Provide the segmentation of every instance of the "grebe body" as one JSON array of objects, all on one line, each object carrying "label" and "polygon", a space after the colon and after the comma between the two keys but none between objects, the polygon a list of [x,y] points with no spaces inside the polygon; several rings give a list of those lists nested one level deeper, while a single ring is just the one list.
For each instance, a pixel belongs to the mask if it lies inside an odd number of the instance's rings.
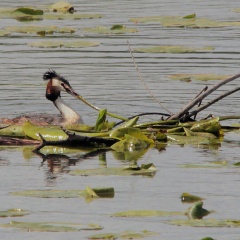
[{"label": "grebe body", "polygon": [[59,75],[55,71],[51,70],[46,72],[43,76],[43,80],[48,81],[46,88],[46,97],[49,101],[53,102],[54,106],[58,109],[60,113],[59,115],[47,114],[40,114],[22,115],[12,119],[2,118],[0,121],[1,124],[11,124],[22,125],[26,121],[30,121],[34,124],[39,125],[60,125],[64,126],[72,124],[82,123],[82,119],[80,115],[73,109],[64,102],[61,97],[61,92],[64,91],[68,93],[77,99],[78,94],[74,91],[70,84],[66,79]]}]

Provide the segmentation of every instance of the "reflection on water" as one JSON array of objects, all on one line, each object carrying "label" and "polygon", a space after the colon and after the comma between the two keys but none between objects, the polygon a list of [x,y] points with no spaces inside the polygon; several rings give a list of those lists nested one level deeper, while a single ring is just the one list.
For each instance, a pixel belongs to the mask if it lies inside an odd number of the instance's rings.
[{"label": "reflection on water", "polygon": [[[173,15],[183,16],[194,13],[199,17],[225,21],[239,21],[239,14],[230,10],[239,6],[237,1],[219,1],[203,2],[195,0],[171,1],[142,0],[138,1],[84,1],[71,1],[78,13],[99,13],[104,16],[100,19],[89,19],[61,21],[55,20],[47,20],[23,23],[12,19],[1,19],[0,24],[1,29],[7,26],[38,25],[46,25],[69,26],[78,29],[74,34],[63,34],[49,35],[43,38],[35,35],[14,34],[8,37],[0,37],[0,68],[1,74],[0,117],[11,117],[27,113],[53,113],[53,107],[45,98],[45,88],[41,75],[49,69],[54,69],[69,80],[74,89],[96,106],[127,117],[144,112],[164,112],[148,93],[141,82],[135,69],[128,49],[127,40],[132,48],[159,45],[181,45],[193,47],[213,46],[215,51],[208,53],[162,54],[134,53],[135,59],[143,77],[152,93],[172,112],[177,112],[206,85],[214,85],[215,81],[204,82],[200,81],[185,82],[169,80],[169,75],[180,73],[210,73],[232,75],[239,73],[239,27],[196,29],[164,28],[158,23],[145,24],[128,22],[130,17]],[[109,151],[105,152],[53,153],[36,154],[18,147],[14,148],[1,148],[0,164],[1,194],[1,208],[6,209],[16,207],[35,211],[23,220],[35,221],[39,219],[57,221],[93,222],[104,225],[104,232],[117,232],[144,229],[161,233],[161,239],[199,239],[208,236],[218,239],[238,239],[239,232],[237,228],[201,228],[169,226],[165,223],[167,219],[159,217],[119,219],[108,217],[114,212],[139,209],[151,209],[175,211],[185,211],[188,206],[182,204],[180,198],[184,191],[204,198],[204,206],[208,209],[216,210],[210,217],[218,219],[239,219],[238,209],[239,203],[239,167],[232,165],[239,161],[239,132],[226,134],[223,143],[209,147],[185,145],[167,145],[164,151],[154,148],[138,155],[138,163],[153,163],[158,169],[156,174],[151,178],[139,176],[72,176],[67,173],[77,168],[85,169],[103,167],[122,167],[131,163],[129,156]],[[116,193],[114,199],[96,200],[88,204],[82,199],[31,199],[22,197],[10,196],[9,192],[32,189],[83,189],[87,186],[96,187],[114,187]],[[38,40],[62,40],[79,39],[102,42],[100,46],[91,48],[68,49],[64,48],[48,49],[33,48],[27,45]],[[235,93],[202,113],[198,117],[205,117],[211,113],[215,115],[239,115],[239,94]],[[84,31],[84,27],[95,27],[100,25],[110,27],[116,23],[139,29],[137,33],[121,35],[96,35]],[[75,109],[82,114],[84,121],[89,124],[94,124],[98,114],[80,102],[64,94],[63,98]],[[20,232],[0,228],[1,237],[7,239],[26,239],[25,235]],[[0,1],[0,7],[25,5],[29,5],[29,1]],[[212,97],[239,86],[239,79],[215,92]],[[76,238],[85,239],[91,234],[84,231],[71,234]],[[42,233],[29,233],[35,239],[42,239]],[[69,237],[63,233],[57,239],[65,239]],[[40,4],[49,4],[53,1],[43,0]],[[210,163],[217,167],[204,168]],[[37,5],[39,1],[31,1],[31,5]],[[160,118],[155,115],[150,121]],[[150,239],[160,239],[155,236]],[[219,166],[223,162],[228,164]]]}]

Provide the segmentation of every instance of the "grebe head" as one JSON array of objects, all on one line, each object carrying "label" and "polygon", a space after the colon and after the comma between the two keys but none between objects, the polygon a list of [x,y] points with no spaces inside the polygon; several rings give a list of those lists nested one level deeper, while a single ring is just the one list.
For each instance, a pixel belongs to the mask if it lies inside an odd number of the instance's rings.
[{"label": "grebe head", "polygon": [[46,88],[46,98],[49,100],[54,102],[59,96],[60,98],[60,92],[63,91],[64,91],[76,98],[78,97],[78,95],[73,89],[68,81],[63,77],[59,75],[53,70],[48,70],[43,76],[43,80],[45,80],[49,81]]}]

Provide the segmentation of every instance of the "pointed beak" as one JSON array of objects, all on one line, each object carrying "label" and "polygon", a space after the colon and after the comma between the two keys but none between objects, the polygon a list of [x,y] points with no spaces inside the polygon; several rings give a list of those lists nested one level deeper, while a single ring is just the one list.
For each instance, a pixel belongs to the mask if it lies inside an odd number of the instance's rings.
[{"label": "pointed beak", "polygon": [[72,87],[67,85],[63,83],[61,84],[65,91],[69,94],[78,99],[79,94],[75,91],[74,91]]}]

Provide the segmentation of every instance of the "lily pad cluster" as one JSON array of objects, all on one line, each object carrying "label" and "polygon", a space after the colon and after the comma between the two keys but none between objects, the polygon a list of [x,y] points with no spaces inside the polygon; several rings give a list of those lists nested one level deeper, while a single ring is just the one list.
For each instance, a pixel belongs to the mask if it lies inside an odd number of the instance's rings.
[{"label": "lily pad cluster", "polygon": [[190,15],[182,16],[150,16],[135,18],[131,18],[130,21],[136,23],[147,23],[145,24],[154,23],[158,23],[162,25],[164,27],[168,27],[189,28],[218,28],[234,26],[240,26],[240,22],[228,21],[219,21],[203,18],[199,18],[194,14],[188,14]]},{"label": "lily pad cluster", "polygon": [[102,16],[101,14],[81,13],[76,12],[76,11],[73,5],[66,1],[60,1],[50,5],[28,6],[24,6],[17,8],[1,8],[0,11],[0,18],[13,18],[19,21],[39,21],[44,19],[49,20],[63,20],[72,19],[70,20],[86,19],[101,18]]}]

